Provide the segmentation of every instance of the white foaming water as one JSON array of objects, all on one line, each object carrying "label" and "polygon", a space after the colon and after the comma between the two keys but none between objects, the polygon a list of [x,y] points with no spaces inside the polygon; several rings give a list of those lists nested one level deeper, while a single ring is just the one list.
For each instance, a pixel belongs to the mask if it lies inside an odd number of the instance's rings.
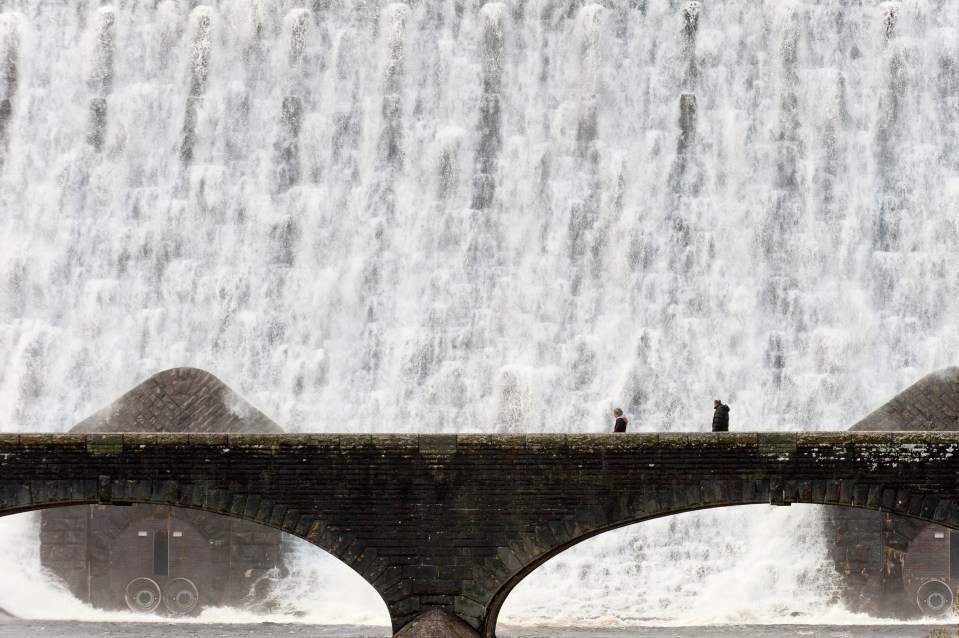
[{"label": "white foaming water", "polygon": [[[923,373],[957,362],[959,301],[959,4],[933,0],[850,6],[843,2],[581,2],[575,1],[391,3],[366,0],[68,3],[0,0],[0,361],[0,427],[5,431],[64,430],[159,370],[184,364],[210,370],[290,431],[522,432],[607,430],[611,406],[622,405],[636,431],[704,430],[717,393],[732,405],[732,429],[843,429]],[[765,621],[790,617],[835,622],[834,585],[814,509],[757,507],[673,517],[605,535],[557,558],[518,587],[501,617],[508,621]],[[72,614],[78,608],[38,578],[34,529],[20,517],[3,522],[1,605],[31,616]],[[306,618],[364,622],[385,612],[370,589],[368,603],[351,589],[340,616],[325,604],[343,580],[332,560],[314,553],[301,557],[290,585]]]}]

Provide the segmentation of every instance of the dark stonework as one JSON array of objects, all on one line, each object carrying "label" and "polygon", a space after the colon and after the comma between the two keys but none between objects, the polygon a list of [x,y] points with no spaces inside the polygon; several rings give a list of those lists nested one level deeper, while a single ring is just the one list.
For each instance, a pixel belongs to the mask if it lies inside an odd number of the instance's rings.
[{"label": "dark stonework", "polygon": [[[919,611],[915,601],[915,588],[904,582],[904,566],[913,542],[929,523],[894,514],[845,508],[826,508],[824,516],[827,536],[836,540],[831,546],[832,555],[842,579],[842,596],[853,611],[885,616],[906,617],[917,616]],[[959,367],[950,367],[927,375],[851,427],[849,431],[959,431]],[[941,572],[948,578],[948,565],[944,565]]]},{"label": "dark stonework", "polygon": [[894,513],[959,529],[958,435],[949,433],[813,433],[490,435],[62,434],[0,434],[0,515],[61,505],[142,503],[175,506],[229,515],[297,535],[338,557],[367,579],[386,601],[396,632],[424,612],[436,608],[457,616],[485,638],[493,637],[498,612],[512,588],[545,561],[580,541],[615,528],[666,515],[712,507],[762,503],[785,505],[792,503],[834,504]]},{"label": "dark stonework", "polygon": [[[145,504],[123,507],[85,505],[47,509],[41,513],[40,540],[40,563],[61,579],[74,596],[103,609],[126,609],[124,596],[126,584],[139,577],[155,577],[160,586],[176,577],[187,577],[197,586],[202,606],[257,604],[271,581],[265,575],[282,566],[282,534],[278,530],[209,512]],[[119,400],[74,427],[73,432],[185,432],[280,433],[282,429],[235,394],[214,376],[198,369],[182,368],[163,371],[134,388]],[[181,559],[176,571],[157,578],[143,559],[142,545],[131,547],[123,535],[134,525],[137,529],[172,528],[189,530],[185,539],[176,542]]]},{"label": "dark stonework", "polygon": [[[125,609],[122,586],[134,578],[153,574],[130,572],[122,553],[117,554],[118,538],[132,526],[146,527],[142,522],[160,518],[165,528],[167,517],[182,522],[201,535],[200,548],[188,548],[187,558],[205,558],[204,563],[192,566],[201,573],[191,578],[198,585],[204,607],[257,601],[255,586],[265,587],[270,581],[261,579],[280,564],[282,534],[277,530],[203,511],[152,505],[133,505],[128,507],[98,506],[72,506],[44,510],[41,517],[40,552],[41,564],[59,577],[75,596],[100,608],[109,609]],[[118,585],[114,581],[125,572],[126,576]]]},{"label": "dark stonework", "polygon": [[897,395],[891,400],[851,427],[851,431],[959,431],[959,367],[950,367],[929,374]]},{"label": "dark stonework", "polygon": [[128,392],[120,399],[76,425],[71,431],[78,432],[264,432],[281,433],[283,429],[235,393],[212,374],[193,368],[175,368],[157,374]]},{"label": "dark stonework", "polygon": [[[484,638],[494,638],[497,615],[511,589],[541,564],[573,545],[605,531],[666,515],[728,505],[812,503],[858,508],[867,515],[846,517],[842,531],[850,540],[841,557],[849,572],[868,577],[871,564],[886,575],[877,592],[891,592],[902,563],[891,551],[903,551],[926,522],[959,530],[959,434],[939,432],[689,433],[594,435],[295,435],[246,433],[249,424],[273,424],[212,377],[195,369],[162,372],[76,429],[134,429],[141,433],[0,434],[0,515],[72,504],[142,504],[223,514],[302,537],[344,561],[371,583],[387,604],[396,633],[419,618],[411,631],[431,626],[424,614],[435,609],[458,618]],[[76,529],[67,520],[46,530],[63,541],[59,558],[72,561]],[[923,395],[949,408],[949,394],[927,385]]]}]

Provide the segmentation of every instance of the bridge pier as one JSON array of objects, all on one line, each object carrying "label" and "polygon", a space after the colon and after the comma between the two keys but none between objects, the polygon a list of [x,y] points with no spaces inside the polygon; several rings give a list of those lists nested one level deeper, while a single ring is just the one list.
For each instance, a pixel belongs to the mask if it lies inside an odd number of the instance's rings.
[{"label": "bridge pier", "polygon": [[455,616],[438,609],[431,609],[421,614],[394,634],[394,638],[481,638],[478,633]]}]

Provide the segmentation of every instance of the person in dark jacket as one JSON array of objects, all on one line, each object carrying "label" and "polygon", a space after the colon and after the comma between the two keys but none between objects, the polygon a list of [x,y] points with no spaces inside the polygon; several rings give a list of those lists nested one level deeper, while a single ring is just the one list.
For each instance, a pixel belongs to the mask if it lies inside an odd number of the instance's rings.
[{"label": "person in dark jacket", "polygon": [[729,428],[729,416],[730,408],[721,402],[721,399],[717,398],[714,401],[714,413],[712,423],[712,432],[728,432]]},{"label": "person in dark jacket", "polygon": [[628,421],[628,419],[623,416],[623,412],[619,407],[613,409],[613,415],[615,419],[614,432],[626,432]]}]

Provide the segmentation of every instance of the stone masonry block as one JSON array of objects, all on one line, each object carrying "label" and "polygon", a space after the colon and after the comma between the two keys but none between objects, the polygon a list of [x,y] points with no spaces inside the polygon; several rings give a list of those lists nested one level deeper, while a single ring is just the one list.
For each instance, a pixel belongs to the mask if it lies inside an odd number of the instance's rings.
[{"label": "stone masonry block", "polygon": [[509,573],[515,573],[522,569],[523,564],[510,548],[506,547],[500,547],[497,551],[497,557]]},{"label": "stone masonry block", "polygon": [[481,619],[485,617],[486,609],[484,606],[471,599],[464,596],[456,596],[454,599],[454,609],[457,615],[463,618],[472,618]]}]

